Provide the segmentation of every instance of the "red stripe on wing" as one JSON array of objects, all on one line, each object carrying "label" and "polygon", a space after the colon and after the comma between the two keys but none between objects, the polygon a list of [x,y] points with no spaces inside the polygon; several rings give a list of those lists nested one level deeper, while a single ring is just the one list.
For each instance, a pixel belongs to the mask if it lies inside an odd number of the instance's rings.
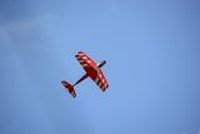
[{"label": "red stripe on wing", "polygon": [[100,87],[101,90],[102,88],[102,91],[105,91],[109,86],[107,81],[101,70],[100,69],[98,73],[97,74],[97,75],[95,79],[93,79],[96,84]]},{"label": "red stripe on wing", "polygon": [[75,56],[76,58],[79,62],[83,68],[88,67],[95,67],[97,65],[95,61],[91,59],[91,58],[81,51],[79,51]]}]

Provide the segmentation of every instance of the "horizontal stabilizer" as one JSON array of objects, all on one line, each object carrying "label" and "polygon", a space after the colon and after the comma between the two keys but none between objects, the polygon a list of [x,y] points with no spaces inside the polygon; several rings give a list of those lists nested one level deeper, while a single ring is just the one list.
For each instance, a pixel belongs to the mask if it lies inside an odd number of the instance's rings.
[{"label": "horizontal stabilizer", "polygon": [[76,97],[76,93],[73,86],[69,83],[66,81],[64,80],[60,82],[63,84],[63,85],[74,98]]}]

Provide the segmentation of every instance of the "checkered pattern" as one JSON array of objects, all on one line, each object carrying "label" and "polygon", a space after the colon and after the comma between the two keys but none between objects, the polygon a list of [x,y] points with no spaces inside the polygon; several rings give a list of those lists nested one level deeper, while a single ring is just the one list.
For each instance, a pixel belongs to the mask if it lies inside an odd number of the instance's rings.
[{"label": "checkered pattern", "polygon": [[[97,70],[96,67],[97,69],[97,65],[94,60],[93,60],[85,54],[84,53],[80,51],[81,52],[78,52],[75,56],[81,65],[84,69],[88,67],[92,67],[93,68],[97,71],[95,77],[91,77],[91,78],[100,88],[101,89],[103,90],[101,91],[105,91],[108,87],[109,86],[107,81],[105,77],[100,69]],[[87,73],[89,73],[88,71]]]},{"label": "checkered pattern", "polygon": [[81,51],[79,51],[75,56],[83,68],[90,66],[92,67],[96,67],[97,64],[94,62],[96,61],[94,61]]},{"label": "checkered pattern", "polygon": [[93,79],[98,86],[103,90],[101,91],[105,91],[108,87],[109,86],[107,81],[101,70],[100,69],[95,79]]}]

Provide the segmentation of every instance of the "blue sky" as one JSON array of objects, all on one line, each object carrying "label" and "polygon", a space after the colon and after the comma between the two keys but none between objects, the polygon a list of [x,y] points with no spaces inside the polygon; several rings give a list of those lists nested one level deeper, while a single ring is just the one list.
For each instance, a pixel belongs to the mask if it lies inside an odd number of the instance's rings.
[{"label": "blue sky", "polygon": [[[0,81],[1,87],[0,108],[0,134],[41,134],[45,133],[54,134],[76,134],[80,133],[91,134],[119,134],[123,133],[130,134],[200,134],[200,108],[199,104],[200,100],[200,45],[199,30],[200,3],[196,0],[154,0],[150,1],[146,0],[136,1],[123,0],[81,1],[64,1],[14,0],[2,0],[0,3]],[[85,73],[73,56],[81,49],[97,61],[107,60],[107,64],[102,68],[109,82],[110,88],[104,94],[89,78],[76,87],[78,96],[74,100],[69,94],[65,92],[60,82],[64,79],[73,83]]]}]

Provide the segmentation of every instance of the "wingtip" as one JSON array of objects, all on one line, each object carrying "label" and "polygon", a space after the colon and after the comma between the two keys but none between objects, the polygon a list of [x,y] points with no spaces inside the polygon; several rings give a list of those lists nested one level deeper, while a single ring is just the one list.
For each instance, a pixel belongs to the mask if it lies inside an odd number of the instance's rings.
[{"label": "wingtip", "polygon": [[84,52],[80,50],[79,52],[78,50],[78,54],[80,54]]},{"label": "wingtip", "polygon": [[105,92],[106,90],[107,88],[108,90],[109,85],[107,84],[106,86],[102,88],[102,91]]}]

